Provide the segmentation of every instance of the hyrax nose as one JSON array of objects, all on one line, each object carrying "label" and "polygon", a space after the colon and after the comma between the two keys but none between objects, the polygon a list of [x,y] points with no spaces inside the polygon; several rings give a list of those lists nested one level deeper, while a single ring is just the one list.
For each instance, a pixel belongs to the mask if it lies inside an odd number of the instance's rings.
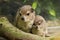
[{"label": "hyrax nose", "polygon": [[38,26],[35,26],[36,29],[38,29]]},{"label": "hyrax nose", "polygon": [[21,19],[22,20],[24,20],[23,16]]}]

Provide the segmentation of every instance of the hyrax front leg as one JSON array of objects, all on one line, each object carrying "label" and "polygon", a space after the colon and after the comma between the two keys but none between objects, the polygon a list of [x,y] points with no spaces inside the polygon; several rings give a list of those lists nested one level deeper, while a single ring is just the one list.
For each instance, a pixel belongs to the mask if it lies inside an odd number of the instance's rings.
[{"label": "hyrax front leg", "polygon": [[15,24],[18,28],[22,30],[22,31],[29,32],[31,27],[32,27],[33,23],[35,19],[35,12],[31,6],[29,5],[26,5],[22,6],[22,7],[18,9],[15,20],[16,22],[16,24]]},{"label": "hyrax front leg", "polygon": [[48,33],[46,27],[47,29],[47,25],[45,20],[42,16],[36,15],[34,23],[32,27],[32,33],[40,36],[44,36]]}]

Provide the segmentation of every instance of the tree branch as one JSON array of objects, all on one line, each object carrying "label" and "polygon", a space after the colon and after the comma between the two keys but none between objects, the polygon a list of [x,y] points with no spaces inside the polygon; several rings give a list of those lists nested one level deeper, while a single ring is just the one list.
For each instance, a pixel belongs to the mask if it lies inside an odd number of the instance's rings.
[{"label": "tree branch", "polygon": [[1,17],[0,20],[0,31],[7,37],[12,40],[43,40],[43,38],[39,36],[28,33],[26,33],[13,26],[7,19],[6,17]]}]

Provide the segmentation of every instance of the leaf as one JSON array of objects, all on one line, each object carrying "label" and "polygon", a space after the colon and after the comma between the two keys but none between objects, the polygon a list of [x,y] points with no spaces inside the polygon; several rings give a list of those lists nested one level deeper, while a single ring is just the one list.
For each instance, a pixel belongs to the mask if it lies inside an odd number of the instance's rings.
[{"label": "leaf", "polygon": [[54,10],[52,9],[50,9],[49,12],[52,16],[56,16],[56,14]]},{"label": "leaf", "polygon": [[26,1],[28,0],[24,0],[24,4]]},{"label": "leaf", "polygon": [[32,4],[32,8],[35,9],[36,9],[37,5],[37,1],[34,1]]}]

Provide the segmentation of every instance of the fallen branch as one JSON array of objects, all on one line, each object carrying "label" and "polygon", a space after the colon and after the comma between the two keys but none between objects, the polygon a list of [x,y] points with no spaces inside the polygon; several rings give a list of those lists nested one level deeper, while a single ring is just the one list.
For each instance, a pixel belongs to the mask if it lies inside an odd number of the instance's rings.
[{"label": "fallen branch", "polygon": [[44,40],[42,37],[28,33],[26,33],[13,26],[7,19],[8,18],[2,17],[0,19],[0,31],[7,37],[12,40]]}]

